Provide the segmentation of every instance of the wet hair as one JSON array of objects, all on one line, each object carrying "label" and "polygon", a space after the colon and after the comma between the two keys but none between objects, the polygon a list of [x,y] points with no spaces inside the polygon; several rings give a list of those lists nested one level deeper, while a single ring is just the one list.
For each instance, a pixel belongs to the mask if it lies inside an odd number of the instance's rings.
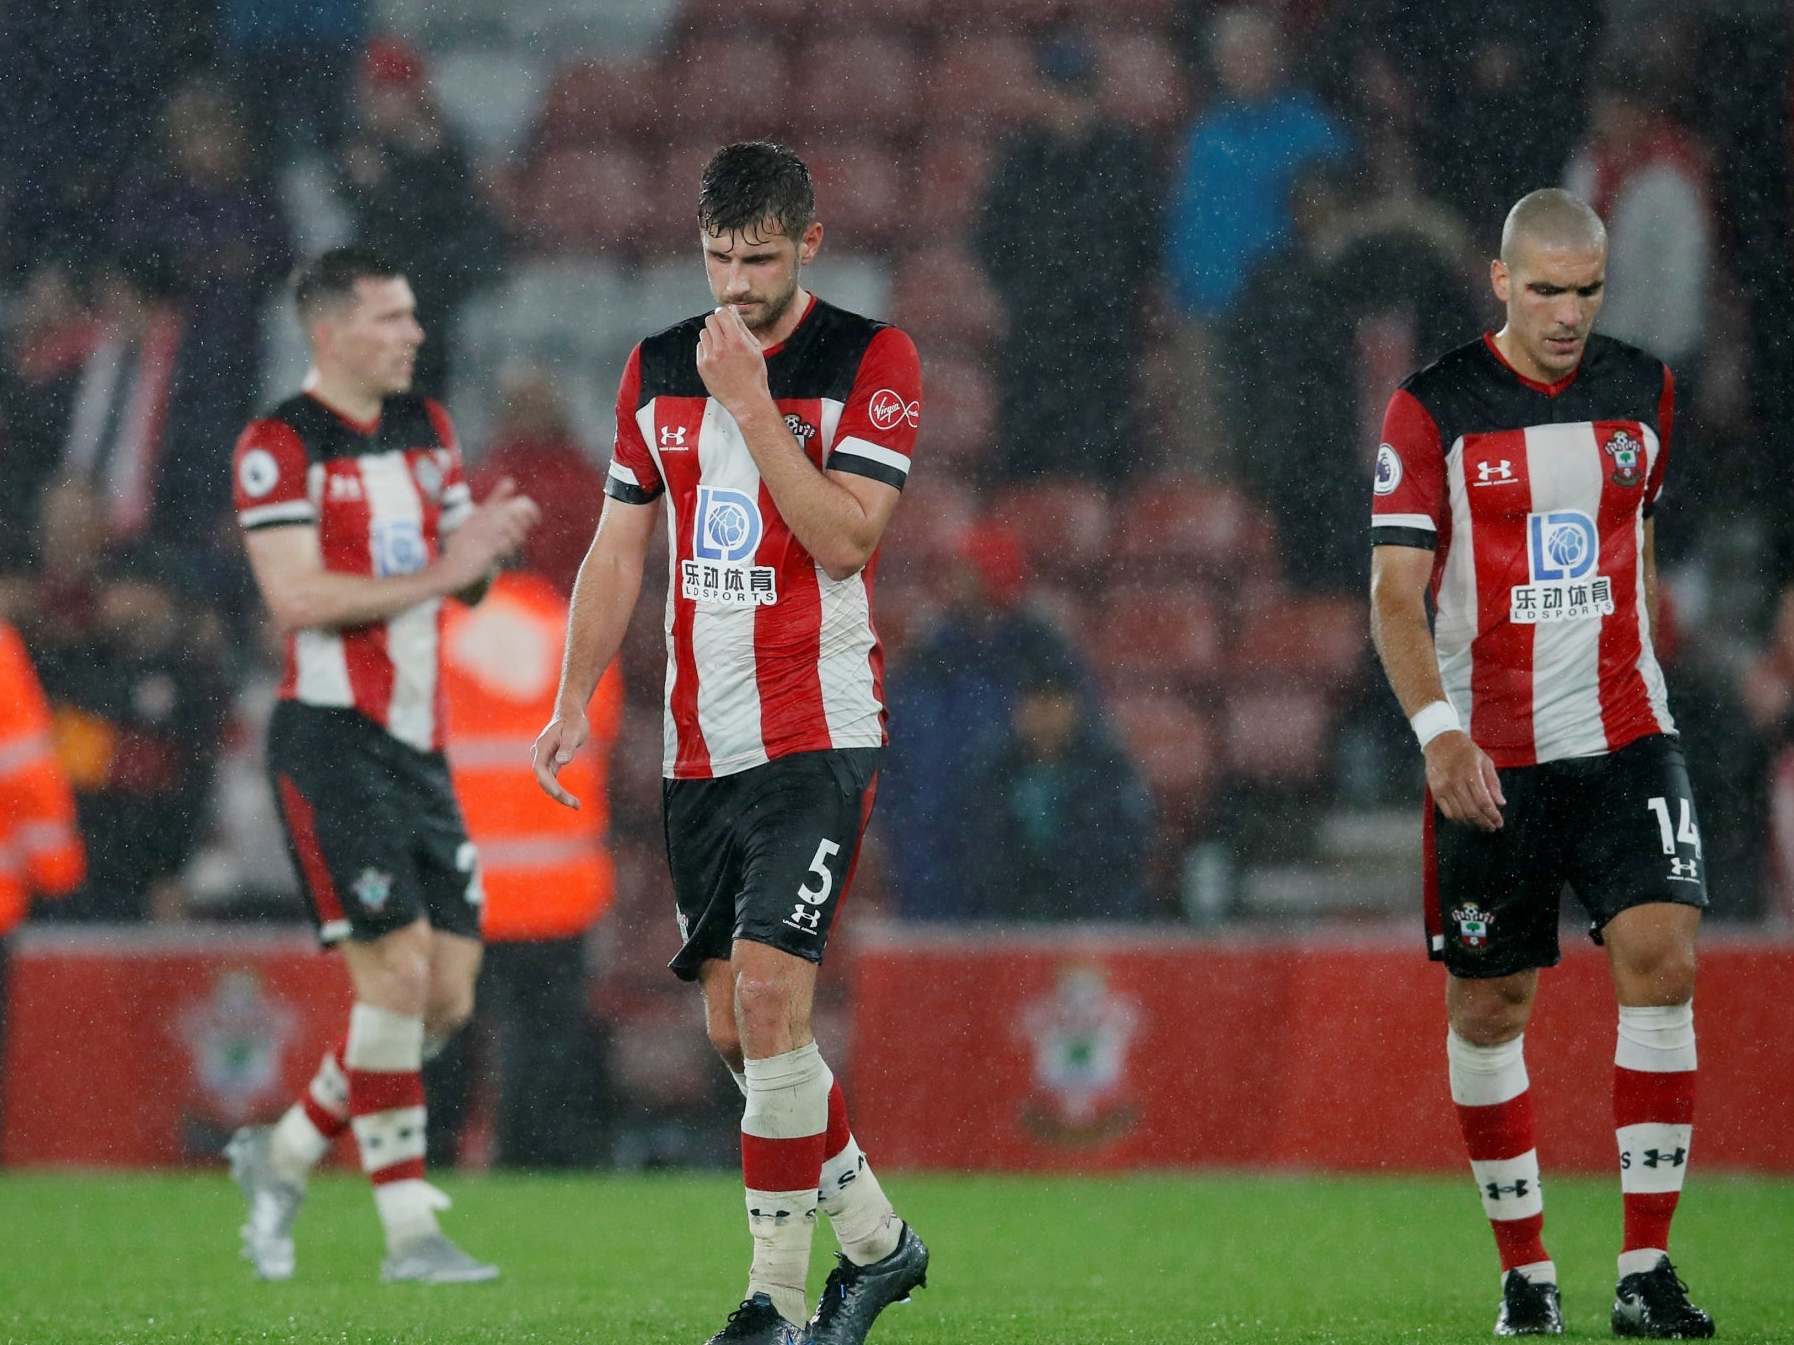
[{"label": "wet hair", "polygon": [[1545,188],[1529,193],[1516,203],[1507,216],[1501,236],[1500,258],[1509,265],[1514,265],[1520,238],[1548,248],[1590,250],[1605,246],[1606,228],[1598,214],[1577,196],[1558,188]]},{"label": "wet hair", "polygon": [[403,276],[403,272],[371,249],[357,246],[346,246],[329,250],[298,268],[291,280],[295,304],[302,320],[309,321],[323,308],[354,300],[356,281],[363,279],[385,280]]},{"label": "wet hair", "polygon": [[797,241],[816,215],[811,175],[800,157],[787,146],[767,141],[736,142],[719,149],[706,164],[701,177],[698,214],[701,227],[710,235],[753,231],[771,224],[781,236]]}]

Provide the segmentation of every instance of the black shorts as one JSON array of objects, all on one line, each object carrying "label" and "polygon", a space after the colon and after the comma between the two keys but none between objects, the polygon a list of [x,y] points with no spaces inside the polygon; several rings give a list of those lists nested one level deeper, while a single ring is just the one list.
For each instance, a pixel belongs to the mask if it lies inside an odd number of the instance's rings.
[{"label": "black shorts", "polygon": [[1492,978],[1558,963],[1559,898],[1566,883],[1587,913],[1590,937],[1599,944],[1603,927],[1622,911],[1652,902],[1707,907],[1706,876],[1692,794],[1679,740],[1655,734],[1608,754],[1498,770],[1505,801],[1503,829],[1492,833],[1445,819],[1428,798],[1425,835],[1426,913],[1429,955],[1461,978]]},{"label": "black shorts", "polygon": [[478,939],[483,897],[475,849],[467,834],[442,753],[417,752],[356,711],[281,701],[273,711],[268,740],[267,763],[289,849],[322,943],[375,939],[424,917],[436,930]]},{"label": "black shorts", "polygon": [[848,890],[864,827],[871,814],[882,748],[800,752],[739,773],[703,780],[663,781],[665,834],[683,946],[668,965],[681,980],[695,980],[703,960],[730,958],[736,938],[765,944],[819,964],[833,923]]}]

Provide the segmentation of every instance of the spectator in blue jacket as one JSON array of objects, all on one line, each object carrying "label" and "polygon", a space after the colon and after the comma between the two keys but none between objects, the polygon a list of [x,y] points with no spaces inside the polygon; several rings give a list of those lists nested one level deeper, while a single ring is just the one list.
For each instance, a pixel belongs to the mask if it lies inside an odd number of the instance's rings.
[{"label": "spectator in blue jacket", "polygon": [[1215,339],[1215,324],[1240,302],[1253,264],[1283,243],[1290,228],[1289,191],[1297,171],[1314,160],[1340,158],[1350,149],[1345,131],[1311,91],[1288,82],[1274,18],[1260,7],[1242,6],[1222,11],[1212,23],[1210,49],[1217,85],[1217,98],[1191,127],[1167,209],[1166,266],[1182,324],[1185,400],[1179,416],[1186,442],[1182,447],[1194,466],[1225,472],[1224,438],[1216,438],[1215,383],[1224,352]]}]

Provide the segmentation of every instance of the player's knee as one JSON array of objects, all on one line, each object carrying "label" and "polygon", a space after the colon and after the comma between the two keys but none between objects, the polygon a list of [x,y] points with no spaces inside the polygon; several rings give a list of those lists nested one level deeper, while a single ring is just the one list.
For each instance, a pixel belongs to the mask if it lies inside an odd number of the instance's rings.
[{"label": "player's knee", "polygon": [[792,988],[782,978],[744,974],[735,981],[735,1027],[739,1035],[739,1046],[757,1058],[789,1049],[786,1039],[792,1034]]},{"label": "player's knee", "polygon": [[1460,1038],[1476,1046],[1489,1047],[1500,1045],[1512,1040],[1524,1030],[1530,1013],[1530,996],[1520,989],[1492,982],[1480,993],[1460,999],[1450,1010],[1451,1026]]},{"label": "player's knee", "polygon": [[433,1038],[445,1041],[462,1029],[472,1017],[475,1005],[474,991],[471,986],[453,988],[445,992],[439,988],[432,998],[426,1013],[426,1034]]},{"label": "player's knee", "polygon": [[1696,977],[1695,955],[1691,946],[1669,945],[1635,950],[1626,957],[1623,969],[1628,1001],[1640,1004],[1666,1006],[1686,1003],[1693,997]]},{"label": "player's knee", "polygon": [[744,1057],[740,1035],[733,1022],[720,1022],[713,1016],[707,1023],[707,1033],[709,1041],[728,1068],[735,1073],[741,1073],[744,1067]]}]

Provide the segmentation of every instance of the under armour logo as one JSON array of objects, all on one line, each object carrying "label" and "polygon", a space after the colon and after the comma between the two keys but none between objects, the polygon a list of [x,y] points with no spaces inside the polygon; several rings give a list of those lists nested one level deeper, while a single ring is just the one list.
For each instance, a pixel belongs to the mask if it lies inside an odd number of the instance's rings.
[{"label": "under armour logo", "polygon": [[682,449],[686,447],[685,440],[687,430],[686,426],[670,426],[661,428],[659,432],[659,443],[664,448],[671,448]]},{"label": "under armour logo", "polygon": [[1677,858],[1671,860],[1671,878],[1693,880],[1697,878],[1697,861],[1692,858],[1685,860]]},{"label": "under armour logo", "polygon": [[1482,462],[1478,464],[1479,481],[1506,480],[1512,477],[1511,460],[1503,460],[1496,462]]},{"label": "under armour logo", "polygon": [[1494,1182],[1486,1183],[1484,1189],[1489,1199],[1499,1201],[1505,1196],[1511,1195],[1516,1198],[1524,1198],[1530,1190],[1530,1183],[1528,1179],[1518,1178],[1514,1183],[1507,1185]]},{"label": "under armour logo", "polygon": [[1652,1149],[1644,1150],[1643,1163],[1645,1167],[1654,1169],[1660,1166],[1680,1167],[1685,1163],[1687,1152],[1685,1148],[1679,1147],[1671,1151]]}]

